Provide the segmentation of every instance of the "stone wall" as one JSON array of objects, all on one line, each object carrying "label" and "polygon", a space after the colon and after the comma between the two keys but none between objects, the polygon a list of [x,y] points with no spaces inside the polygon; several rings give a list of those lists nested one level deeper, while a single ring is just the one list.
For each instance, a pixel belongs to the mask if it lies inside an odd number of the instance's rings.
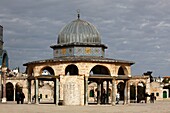
[{"label": "stone wall", "polygon": [[62,78],[62,82],[61,83],[63,87],[59,87],[64,89],[61,90],[64,91],[59,93],[63,93],[63,104],[66,105],[84,105],[84,77],[82,76],[65,76]]}]

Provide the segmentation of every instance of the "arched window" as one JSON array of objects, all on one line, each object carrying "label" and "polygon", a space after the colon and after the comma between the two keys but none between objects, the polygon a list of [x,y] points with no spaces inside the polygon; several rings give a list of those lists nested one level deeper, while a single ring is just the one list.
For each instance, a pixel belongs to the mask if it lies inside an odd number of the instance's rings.
[{"label": "arched window", "polygon": [[65,70],[65,75],[78,75],[78,69],[76,65],[70,64],[72,65],[68,65]]},{"label": "arched window", "polygon": [[128,75],[128,71],[127,71],[126,67],[122,66],[120,66],[118,71],[118,75]]},{"label": "arched window", "polygon": [[167,91],[163,91],[163,98],[167,98]]},{"label": "arched window", "polygon": [[44,67],[41,71],[41,75],[55,75],[54,72],[54,70],[50,67]]},{"label": "arched window", "polygon": [[125,75],[124,70],[121,66],[118,71],[118,75]]},{"label": "arched window", "polygon": [[97,75],[110,75],[110,72],[108,68],[104,66],[98,65],[97,65],[93,67],[90,72],[89,71],[90,76]]},{"label": "arched window", "polygon": [[94,90],[92,90],[94,89],[90,90],[90,94],[89,95],[90,97],[94,97]]}]

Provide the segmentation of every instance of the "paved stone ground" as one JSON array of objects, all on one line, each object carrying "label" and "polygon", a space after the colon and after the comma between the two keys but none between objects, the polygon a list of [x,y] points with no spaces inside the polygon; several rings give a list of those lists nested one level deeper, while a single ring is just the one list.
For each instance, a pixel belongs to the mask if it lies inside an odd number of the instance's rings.
[{"label": "paved stone ground", "polygon": [[126,105],[118,105],[114,106],[108,105],[98,105],[80,106],[58,106],[51,104],[41,104],[37,105],[33,104],[27,105],[29,104],[22,104],[24,105],[14,103],[0,104],[0,113],[170,113],[170,100],[164,100],[162,101],[156,101],[154,104],[150,103],[144,104],[146,103],[133,103]]}]

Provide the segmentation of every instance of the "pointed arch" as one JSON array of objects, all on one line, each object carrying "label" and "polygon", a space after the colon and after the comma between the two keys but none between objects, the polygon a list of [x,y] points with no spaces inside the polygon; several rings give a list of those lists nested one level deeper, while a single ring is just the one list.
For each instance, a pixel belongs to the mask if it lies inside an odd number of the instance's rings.
[{"label": "pointed arch", "polygon": [[79,71],[77,66],[73,64],[69,65],[65,68],[65,75],[78,75],[79,73]]},{"label": "pointed arch", "polygon": [[116,75],[128,75],[128,72],[126,67],[124,66],[120,66],[118,70],[118,74]]}]

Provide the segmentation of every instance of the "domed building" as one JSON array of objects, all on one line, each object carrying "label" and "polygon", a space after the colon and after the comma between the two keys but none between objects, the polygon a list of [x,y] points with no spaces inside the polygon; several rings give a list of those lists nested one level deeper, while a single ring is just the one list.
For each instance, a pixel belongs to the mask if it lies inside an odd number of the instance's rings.
[{"label": "domed building", "polygon": [[[80,14],[78,14],[78,18],[65,26],[61,30],[58,35],[57,44],[50,46],[53,50],[53,58],[25,63],[24,66],[26,66],[26,71],[28,75],[28,103],[32,103],[32,97],[35,97],[35,103],[39,105],[39,96],[42,100],[48,98],[50,93],[52,100],[56,105],[60,104],[67,105],[87,105],[91,103],[101,104],[104,103],[109,103],[115,106],[116,100],[116,93],[120,91],[120,99],[126,104],[130,102],[130,91],[131,67],[135,62],[130,61],[113,59],[105,57],[105,49],[107,49],[106,45],[102,44],[100,35],[96,27],[90,23],[81,19],[80,18]],[[40,88],[42,88],[46,82],[50,82],[47,84],[51,84],[51,92],[44,90],[40,92]]]}]

